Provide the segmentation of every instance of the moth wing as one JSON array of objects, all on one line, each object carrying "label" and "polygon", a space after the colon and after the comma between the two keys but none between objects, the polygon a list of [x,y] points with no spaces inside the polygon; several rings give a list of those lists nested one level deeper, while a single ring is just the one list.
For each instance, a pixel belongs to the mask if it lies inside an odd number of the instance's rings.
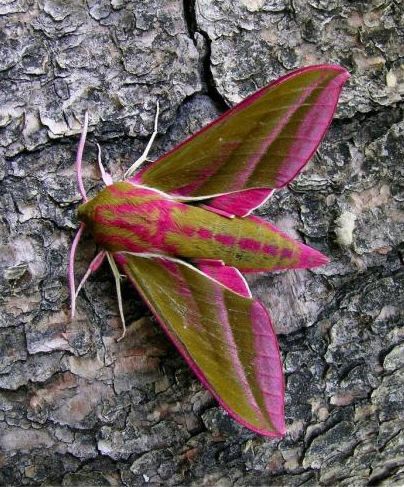
[{"label": "moth wing", "polygon": [[243,296],[250,298],[252,297],[252,295],[247,282],[239,270],[234,267],[224,265],[223,261],[199,259],[193,262],[197,267],[201,271],[209,277],[217,281],[230,289]]},{"label": "moth wing", "polygon": [[342,87],[349,75],[344,68],[332,65],[321,65],[299,69],[275,81],[252,95],[137,174],[133,179],[136,183],[154,187],[171,194],[189,197],[212,197],[254,188],[278,188],[287,184],[304,166],[316,150],[332,119]]},{"label": "moth wing", "polygon": [[268,200],[274,190],[265,188],[253,188],[222,195],[214,197],[207,202],[208,206],[215,210],[215,209],[225,213],[228,216],[235,216],[244,217],[249,215],[249,214]]},{"label": "moth wing", "polygon": [[281,361],[276,337],[267,312],[259,302],[235,292],[190,265],[178,260],[154,256],[144,257],[125,254],[115,254],[114,258],[144,298],[167,334],[200,380],[232,417],[248,428],[266,436],[281,436],[285,433],[284,414],[284,385]]}]

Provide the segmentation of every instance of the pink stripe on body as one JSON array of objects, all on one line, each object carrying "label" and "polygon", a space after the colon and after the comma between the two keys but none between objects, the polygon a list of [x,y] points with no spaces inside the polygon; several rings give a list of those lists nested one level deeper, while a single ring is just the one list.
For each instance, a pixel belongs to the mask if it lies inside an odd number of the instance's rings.
[{"label": "pink stripe on body", "polygon": [[213,234],[213,239],[223,245],[228,246],[232,246],[236,244],[237,243],[237,239],[234,236],[225,234]]},{"label": "pink stripe on body", "polygon": [[[148,201],[137,203],[125,203],[117,205],[102,205],[97,208],[95,218],[96,222],[103,225],[127,230],[134,234],[136,238],[141,240],[145,243],[141,248],[128,238],[112,235],[113,232],[104,233],[103,242],[107,243],[110,241],[126,243],[129,247],[121,249],[136,252],[164,252],[178,255],[178,250],[176,246],[166,242],[168,232],[179,232],[172,220],[171,213],[174,209],[178,209],[183,212],[187,207],[179,203],[174,202],[170,200],[159,199],[154,201]],[[110,212],[114,217],[104,215],[106,211]],[[144,223],[140,223],[142,220],[144,216]],[[131,221],[131,216],[133,216],[133,221]]]},{"label": "pink stripe on body", "polygon": [[96,241],[98,245],[109,251],[117,246],[118,250],[114,249],[114,252],[119,251],[124,251],[136,253],[140,253],[150,251],[150,246],[146,243],[142,245],[136,243],[128,237],[126,237],[115,235],[110,235],[110,233],[106,233],[98,232],[96,237]]},{"label": "pink stripe on body", "polygon": [[198,238],[199,237],[203,239],[208,240],[209,240],[212,238],[213,234],[209,229],[201,228],[200,227],[197,231]]},{"label": "pink stripe on body", "polygon": [[243,250],[245,250],[249,252],[262,252],[261,243],[255,240],[248,238],[240,238],[237,243],[238,247]]}]

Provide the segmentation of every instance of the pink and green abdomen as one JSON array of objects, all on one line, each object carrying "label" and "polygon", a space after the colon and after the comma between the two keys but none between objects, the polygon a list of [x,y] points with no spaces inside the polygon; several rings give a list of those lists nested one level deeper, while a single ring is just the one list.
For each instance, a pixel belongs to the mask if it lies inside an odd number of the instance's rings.
[{"label": "pink and green abdomen", "polygon": [[326,260],[320,253],[289,238],[271,225],[257,218],[227,218],[200,207],[182,203],[154,190],[124,181],[108,186],[95,197],[79,208],[79,218],[88,226],[98,245],[110,252],[154,253],[189,259],[216,259],[245,271],[254,270],[271,270],[287,268],[310,267],[323,264]]}]

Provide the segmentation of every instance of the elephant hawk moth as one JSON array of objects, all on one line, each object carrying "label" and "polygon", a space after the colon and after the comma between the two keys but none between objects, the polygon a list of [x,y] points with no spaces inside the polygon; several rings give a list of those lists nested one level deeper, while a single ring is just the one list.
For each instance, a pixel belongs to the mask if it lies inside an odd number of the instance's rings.
[{"label": "elephant hawk moth", "polygon": [[[100,164],[106,187],[92,199],[87,198],[81,175],[81,161],[85,140],[86,127],[83,132],[76,161],[79,188],[84,200],[77,211],[81,225],[72,246],[69,259],[69,278],[73,316],[77,293],[89,275],[107,258],[111,266],[117,286],[119,310],[124,324],[119,282],[121,273],[126,275],[146,302],[168,336],[202,383],[232,417],[247,428],[266,436],[282,436],[285,432],[283,371],[277,340],[269,315],[261,303],[253,298],[242,273],[310,268],[324,264],[328,259],[318,251],[294,240],[265,220],[252,216],[251,212],[265,202],[275,190],[288,184],[302,169],[316,150],[332,119],[343,84],[349,76],[344,68],[333,65],[320,65],[298,69],[259,90],[156,161],[141,167],[156,133],[157,126],[144,154],[127,172],[122,181],[114,182]],[[73,268],[77,244],[85,228],[90,232],[101,251],[95,256],[76,292]]]}]

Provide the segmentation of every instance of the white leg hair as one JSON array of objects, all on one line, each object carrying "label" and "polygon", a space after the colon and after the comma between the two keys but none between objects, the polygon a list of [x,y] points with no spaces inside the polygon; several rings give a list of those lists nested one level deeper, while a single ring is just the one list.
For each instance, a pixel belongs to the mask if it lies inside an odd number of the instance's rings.
[{"label": "white leg hair", "polygon": [[106,186],[114,184],[113,183],[113,181],[111,175],[105,171],[105,169],[102,163],[101,156],[101,148],[99,144],[97,142],[98,154],[98,159],[97,157],[99,167],[101,174],[103,180]]},{"label": "white leg hair", "polygon": [[76,299],[78,295],[83,286],[88,279],[89,277],[92,273],[96,272],[101,265],[105,257],[106,253],[103,249],[102,251],[101,251],[97,254],[91,262],[78,287],[75,293],[75,295]]},{"label": "white leg hair", "polygon": [[115,279],[116,289],[118,302],[118,306],[121,320],[123,328],[123,331],[121,335],[117,340],[118,342],[123,339],[126,333],[126,327],[124,314],[123,309],[121,290],[121,286],[120,282],[121,280],[121,276],[113,258],[109,252],[106,253],[113,275]]},{"label": "white leg hair", "polygon": [[124,179],[129,177],[147,160],[148,154],[150,150],[155,138],[157,134],[158,127],[159,107],[159,103],[157,100],[156,107],[156,112],[154,124],[154,130],[146,147],[143,153],[130,167],[124,174]]}]

